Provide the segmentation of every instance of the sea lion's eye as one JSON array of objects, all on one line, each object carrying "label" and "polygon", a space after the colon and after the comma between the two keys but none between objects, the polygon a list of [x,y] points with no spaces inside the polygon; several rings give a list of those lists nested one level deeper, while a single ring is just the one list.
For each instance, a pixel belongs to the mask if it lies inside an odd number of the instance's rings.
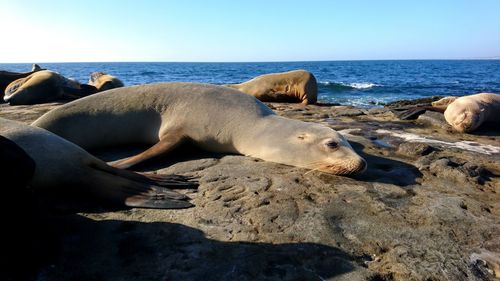
[{"label": "sea lion's eye", "polygon": [[306,136],[305,134],[300,134],[302,135],[297,136],[298,139],[303,140],[307,137]]},{"label": "sea lion's eye", "polygon": [[338,143],[335,141],[328,141],[325,145],[330,148],[334,149],[338,147]]}]

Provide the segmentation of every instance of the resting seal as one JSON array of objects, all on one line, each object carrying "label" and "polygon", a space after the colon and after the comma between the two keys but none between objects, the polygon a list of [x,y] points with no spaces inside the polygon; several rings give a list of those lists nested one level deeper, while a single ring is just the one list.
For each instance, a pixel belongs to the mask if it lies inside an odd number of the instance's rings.
[{"label": "resting seal", "polygon": [[317,100],[317,84],[316,79],[312,73],[304,70],[296,70],[287,72],[267,74],[258,76],[246,82],[239,84],[229,84],[224,86],[234,88],[251,95],[264,102],[290,102],[308,104],[314,104]]},{"label": "resting seal", "polygon": [[0,71],[0,95],[2,96],[2,100],[3,102],[3,97],[5,90],[9,84],[18,79],[26,77],[38,71],[42,70],[39,65],[35,64],[32,65],[32,70],[29,72],[22,73],[6,71]]},{"label": "resting seal", "polygon": [[444,112],[444,116],[446,120],[453,128],[459,132],[472,132],[485,122],[493,122],[500,123],[500,94],[488,93],[480,93],[472,95],[460,97],[455,99],[449,104]]},{"label": "resting seal", "polygon": [[44,103],[62,99],[76,99],[96,92],[95,87],[85,84],[81,84],[76,81],[64,77],[58,73],[46,70],[38,71],[24,78],[17,79],[8,85],[5,91],[4,100],[12,105],[20,105]]},{"label": "resting seal", "polygon": [[88,84],[93,86],[96,87],[98,92],[99,92],[115,88],[122,87],[124,86],[123,82],[117,78],[111,75],[107,74],[103,72],[94,72],[90,75],[90,79],[88,83]]},{"label": "resting seal", "polygon": [[427,110],[439,112],[443,113],[446,120],[456,131],[464,133],[472,132],[486,122],[491,122],[500,123],[500,95],[492,93],[479,93],[477,94],[460,97],[449,96],[434,102],[432,102],[432,106],[428,107],[419,107],[411,109],[401,114],[401,119],[412,119],[423,113]]},{"label": "resting seal", "polygon": [[[54,191],[72,195],[79,193],[94,196],[109,203],[120,204],[133,207],[158,208],[183,208],[192,206],[184,195],[172,191],[164,187],[189,186],[195,185],[188,178],[177,176],[169,176],[145,175],[115,168],[94,157],[76,145],[42,129],[26,125],[22,123],[0,118],[1,150],[8,150],[9,154],[3,154],[1,159],[7,159],[11,163],[1,163],[7,165],[11,164],[15,167],[21,167],[26,170],[16,173],[21,175],[27,174],[29,178],[24,178],[21,184],[27,184],[34,190],[38,192]],[[14,180],[19,178],[14,175],[4,175],[1,177]]]},{"label": "resting seal", "polygon": [[241,154],[279,163],[319,170],[334,174],[352,174],[365,170],[366,162],[354,152],[344,137],[332,129],[320,124],[288,119],[277,115],[269,108],[253,97],[236,90],[221,86],[189,83],[159,83],[114,89],[65,104],[41,116],[33,125],[49,130],[87,149],[93,149],[101,147],[137,143],[153,146],[139,155],[114,163],[116,167],[127,168],[151,158],[167,152],[183,141],[189,141],[209,151],[216,152]]}]

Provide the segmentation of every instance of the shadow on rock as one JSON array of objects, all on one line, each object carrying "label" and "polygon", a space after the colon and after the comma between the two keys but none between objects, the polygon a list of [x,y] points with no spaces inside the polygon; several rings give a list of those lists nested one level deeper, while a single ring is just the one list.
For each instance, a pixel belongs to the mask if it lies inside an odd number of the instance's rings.
[{"label": "shadow on rock", "polygon": [[417,179],[422,177],[422,174],[415,166],[399,161],[370,154],[363,152],[364,147],[365,146],[357,142],[350,141],[351,145],[356,152],[367,161],[368,165],[367,169],[364,173],[351,177],[359,181],[372,182],[377,182],[402,186],[412,185],[417,183]]},{"label": "shadow on rock", "polygon": [[97,221],[77,215],[53,216],[50,228],[57,229],[59,246],[51,246],[58,250],[57,257],[37,274],[45,280],[323,280],[352,271],[354,267],[353,258],[337,248],[311,243],[281,244],[241,242],[223,242],[206,238],[202,231],[179,224],[158,222],[151,223],[109,220]]}]

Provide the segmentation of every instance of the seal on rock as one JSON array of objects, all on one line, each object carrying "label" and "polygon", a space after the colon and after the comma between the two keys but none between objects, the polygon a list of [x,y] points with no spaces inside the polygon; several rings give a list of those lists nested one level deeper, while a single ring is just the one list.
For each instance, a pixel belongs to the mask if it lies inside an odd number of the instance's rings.
[{"label": "seal on rock", "polygon": [[221,86],[190,83],[159,83],[114,89],[65,104],[45,114],[35,121],[33,125],[46,129],[86,149],[129,144],[144,144],[152,146],[141,154],[114,163],[116,167],[127,168],[151,158],[168,152],[183,141],[189,141],[209,151],[225,153],[235,153],[258,158],[269,161],[318,170],[338,175],[352,174],[363,171],[367,162],[354,152],[347,140],[339,133],[324,125],[289,119],[276,115],[272,110],[253,97],[236,90]]},{"label": "seal on rock", "polygon": [[88,83],[88,84],[93,86],[96,87],[98,92],[99,92],[115,88],[122,87],[124,86],[123,82],[119,79],[113,76],[103,72],[94,72],[90,75],[90,79]]},{"label": "seal on rock", "polygon": [[441,99],[432,103],[432,106],[413,108],[407,111],[403,112],[400,116],[401,119],[414,119],[427,110],[439,112],[443,113],[447,123],[451,125],[453,129],[459,132],[472,132],[486,122],[500,122],[500,94],[490,93],[479,93],[477,94],[459,97],[450,96]]},{"label": "seal on rock", "polygon": [[295,70],[293,71],[267,74],[258,76],[246,82],[239,84],[228,84],[223,86],[234,88],[251,95],[264,102],[287,102],[307,104],[314,104],[317,100],[317,83],[316,79],[312,73],[305,70]]},{"label": "seal on rock", "polygon": [[[28,172],[34,170],[34,173],[28,173],[30,179],[23,179],[32,189],[38,192],[54,191],[58,193],[69,195],[82,194],[93,196],[109,203],[119,204],[132,207],[157,208],[184,208],[192,206],[185,195],[172,191],[166,187],[177,188],[193,187],[197,185],[189,178],[175,175],[165,176],[142,174],[115,168],[94,157],[76,145],[58,136],[43,129],[26,125],[19,122],[0,118],[1,151],[8,150],[8,154],[3,154],[1,158],[12,162],[3,164],[11,164],[17,167],[21,167]],[[2,178],[13,179],[20,178],[12,175],[3,175]],[[24,170],[18,173],[23,174]],[[6,169],[2,169],[3,174]]]},{"label": "seal on rock", "polygon": [[478,94],[470,95],[457,98],[450,103],[444,112],[444,116],[447,122],[458,132],[471,132],[475,130],[485,122],[493,122],[500,123],[500,94],[488,93],[480,93]]},{"label": "seal on rock", "polygon": [[29,76],[15,80],[6,87],[4,100],[12,105],[22,105],[44,103],[64,99],[76,99],[97,92],[96,88],[93,86],[77,83],[79,82],[67,78],[55,72],[47,70],[43,70],[30,74]]},{"label": "seal on rock", "polygon": [[5,90],[9,84],[18,79],[26,77],[38,71],[43,70],[39,65],[35,64],[32,65],[32,70],[29,72],[22,73],[6,71],[0,71],[0,93],[2,97],[2,101]]}]

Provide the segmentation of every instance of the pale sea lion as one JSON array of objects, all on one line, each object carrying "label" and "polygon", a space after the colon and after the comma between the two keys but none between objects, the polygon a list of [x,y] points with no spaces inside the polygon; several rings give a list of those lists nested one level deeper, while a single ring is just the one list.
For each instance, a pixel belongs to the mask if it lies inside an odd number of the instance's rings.
[{"label": "pale sea lion", "polygon": [[[33,165],[29,163],[34,163],[34,171],[29,179],[23,179],[31,188],[38,192],[56,191],[68,195],[82,194],[93,196],[109,203],[119,204],[132,207],[157,208],[184,208],[192,206],[185,195],[172,191],[166,187],[178,188],[196,186],[196,183],[190,182],[188,178],[180,176],[166,176],[139,174],[130,171],[117,169],[94,157],[76,145],[54,134],[43,129],[26,125],[22,123],[0,118],[0,135],[4,138],[0,144],[15,155],[2,155],[2,159],[14,159],[12,164],[33,172]],[[2,178],[14,179],[13,175],[3,175]],[[7,172],[3,168],[0,173]],[[19,146],[17,150],[11,147]],[[8,166],[10,163],[1,163]]]},{"label": "pale sea lion", "polygon": [[46,70],[42,70],[31,74],[29,76],[15,80],[6,87],[4,100],[12,105],[20,105],[44,103],[64,99],[74,99],[95,93],[98,90],[93,86],[77,83],[79,82],[66,78],[58,73]]},{"label": "pale sea lion", "polygon": [[93,86],[96,87],[98,92],[99,92],[115,88],[122,87],[124,86],[123,82],[117,78],[111,75],[107,74],[103,72],[94,72],[90,75],[90,79],[88,83],[88,84]]},{"label": "pale sea lion", "polygon": [[35,64],[32,65],[32,70],[29,72],[22,73],[6,71],[0,71],[0,94],[2,97],[2,103],[3,101],[3,97],[5,90],[9,84],[18,79],[26,77],[38,71],[43,70],[39,65]]},{"label": "pale sea lion", "polygon": [[478,94],[470,95],[457,98],[449,104],[444,112],[444,116],[447,122],[458,132],[471,132],[475,130],[485,122],[493,122],[500,123],[500,94],[488,93],[480,93]]},{"label": "pale sea lion", "polygon": [[354,152],[347,140],[339,133],[324,125],[289,119],[276,115],[272,110],[253,97],[236,90],[221,86],[190,83],[159,83],[114,89],[65,104],[42,116],[32,124],[46,129],[87,149],[136,143],[140,144],[153,145],[149,149],[135,156],[115,163],[116,167],[127,168],[151,158],[168,152],[183,141],[189,141],[209,151],[215,152],[243,154],[269,161],[318,170],[334,174],[351,174],[363,171],[367,162]]},{"label": "pale sea lion", "polygon": [[228,84],[223,86],[225,86],[234,88],[251,95],[264,102],[291,102],[307,104],[314,104],[317,100],[317,84],[316,79],[312,73],[304,70],[295,70],[287,72],[267,74],[258,76],[246,82],[239,84]]},{"label": "pale sea lion", "polygon": [[444,113],[444,116],[447,122],[458,132],[472,132],[486,122],[500,123],[500,95],[492,93],[479,93],[477,94],[460,97],[448,96],[432,103],[432,106],[419,107],[411,109],[402,113],[400,116],[401,119],[413,119],[428,110]]}]

